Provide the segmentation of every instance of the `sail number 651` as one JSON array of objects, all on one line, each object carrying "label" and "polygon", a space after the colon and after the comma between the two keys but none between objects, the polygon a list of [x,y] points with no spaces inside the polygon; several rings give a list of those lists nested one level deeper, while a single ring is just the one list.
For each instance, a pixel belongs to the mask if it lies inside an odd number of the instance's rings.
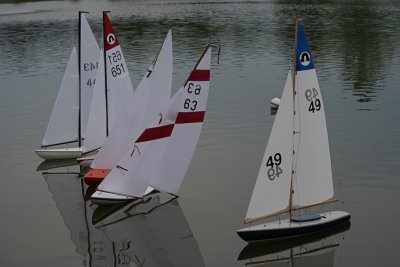
[{"label": "sail number 651", "polygon": [[283,173],[283,171],[280,167],[280,165],[282,161],[282,157],[280,153],[276,153],[274,156],[270,156],[268,157],[266,165],[268,169],[267,174],[268,178],[272,181],[276,179],[279,175]]}]

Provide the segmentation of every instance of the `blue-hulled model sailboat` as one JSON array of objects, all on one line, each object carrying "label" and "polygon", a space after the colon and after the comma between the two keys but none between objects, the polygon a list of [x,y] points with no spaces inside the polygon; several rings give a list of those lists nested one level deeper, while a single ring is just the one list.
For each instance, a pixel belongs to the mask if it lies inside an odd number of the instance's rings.
[{"label": "blue-hulled model sailboat", "polygon": [[[245,221],[249,226],[237,231],[238,235],[246,241],[250,242],[281,238],[288,238],[316,232],[350,220],[350,214],[342,211],[335,211],[314,215],[299,214],[308,208],[338,201],[334,197],[330,153],[324,108],[313,60],[306,38],[302,24],[296,20],[296,26],[293,68],[288,74],[281,101],[272,129],[246,216]],[[252,225],[255,221],[288,213],[290,218],[256,225]]]}]

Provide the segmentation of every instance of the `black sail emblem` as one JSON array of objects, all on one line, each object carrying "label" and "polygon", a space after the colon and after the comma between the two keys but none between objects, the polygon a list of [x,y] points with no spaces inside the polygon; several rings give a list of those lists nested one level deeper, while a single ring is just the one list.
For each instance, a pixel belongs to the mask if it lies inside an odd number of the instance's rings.
[{"label": "black sail emblem", "polygon": [[115,35],[111,33],[109,35],[108,33],[107,40],[108,44],[113,45],[115,42]]},{"label": "black sail emblem", "polygon": [[311,60],[310,54],[306,52],[302,52],[300,56],[300,63],[304,66],[308,66],[310,64]]}]

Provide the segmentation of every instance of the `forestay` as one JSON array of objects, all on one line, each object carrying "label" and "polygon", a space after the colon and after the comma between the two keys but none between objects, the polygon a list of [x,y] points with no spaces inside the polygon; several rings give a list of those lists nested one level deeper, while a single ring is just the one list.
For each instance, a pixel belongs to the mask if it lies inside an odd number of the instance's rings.
[{"label": "forestay", "polygon": [[263,158],[247,212],[245,221],[256,219],[265,215],[280,211],[288,208],[289,204],[290,188],[290,183],[292,170],[293,124],[293,96],[291,71],[289,71],[281,99],[281,103],[277,112],[270,136]]},{"label": "forestay", "polygon": [[78,139],[78,124],[77,120],[79,115],[78,96],[79,79],[78,68],[78,56],[75,48],[73,48],[69,60],[54,106],[52,112],[42,143],[42,147],[77,141]]},{"label": "forestay", "polygon": [[[171,187],[177,189],[180,185],[194,151],[198,138],[204,116],[208,92],[208,84],[210,73],[210,66],[211,48],[209,45],[199,62],[198,66],[193,71],[186,85],[177,91],[160,117],[155,120],[140,136],[125,155],[99,186],[97,190],[135,197],[142,197],[150,183],[156,185],[156,189],[171,189],[164,186],[165,183],[171,184]],[[179,129],[176,133],[173,129],[180,124],[198,124],[192,128],[187,128],[187,131]],[[177,169],[177,173],[171,173],[162,162],[167,161],[175,166],[168,166]],[[182,166],[177,166],[176,163],[181,156],[186,158]],[[160,182],[161,177],[160,174],[164,172],[164,181]],[[188,151],[185,151],[175,146],[180,146]],[[204,87],[195,86],[195,83]],[[174,140],[173,143],[169,144],[170,140]],[[180,175],[172,178],[171,175]],[[172,152],[175,147],[177,152]],[[185,143],[180,144],[179,140]],[[203,82],[198,80],[203,78]]]},{"label": "forestay", "polygon": [[96,76],[97,70],[99,66],[98,56],[100,51],[99,47],[88,22],[86,16],[83,12],[80,12],[80,48],[79,52],[80,60],[80,76],[81,74],[80,83],[81,101],[80,105],[81,113],[81,135],[84,139],[86,136],[86,132],[89,114],[94,88],[96,81]]},{"label": "forestay", "polygon": [[294,148],[295,152],[294,178],[293,187],[294,192],[293,199],[293,206],[303,206],[316,204],[327,200],[334,197],[330,154],[324,107],[312,56],[306,38],[302,25],[299,23],[298,33],[297,58],[296,69],[297,73],[296,86],[295,119],[296,135]]},{"label": "forestay", "polygon": [[115,123],[114,130],[111,132],[98,153],[91,167],[101,169],[112,169],[124,155],[132,144],[134,143],[142,132],[159,114],[166,106],[171,96],[172,78],[172,33],[170,29],[167,35],[156,59],[147,71],[135,92],[129,101],[125,109],[119,116]]},{"label": "forestay", "polygon": [[127,105],[128,101],[133,94],[133,89],[126,62],[125,61],[118,39],[106,12],[103,12],[104,41],[105,51],[106,79],[107,99],[108,125],[107,129],[109,133],[118,117]]}]

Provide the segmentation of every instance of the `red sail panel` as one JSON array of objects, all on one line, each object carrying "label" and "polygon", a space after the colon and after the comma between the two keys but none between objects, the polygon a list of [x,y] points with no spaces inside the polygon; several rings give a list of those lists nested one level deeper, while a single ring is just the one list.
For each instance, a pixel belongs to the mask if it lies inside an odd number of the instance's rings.
[{"label": "red sail panel", "polygon": [[119,42],[107,13],[104,13],[104,17],[103,22],[105,40],[104,41],[105,50],[108,51],[113,48],[119,45]]}]

